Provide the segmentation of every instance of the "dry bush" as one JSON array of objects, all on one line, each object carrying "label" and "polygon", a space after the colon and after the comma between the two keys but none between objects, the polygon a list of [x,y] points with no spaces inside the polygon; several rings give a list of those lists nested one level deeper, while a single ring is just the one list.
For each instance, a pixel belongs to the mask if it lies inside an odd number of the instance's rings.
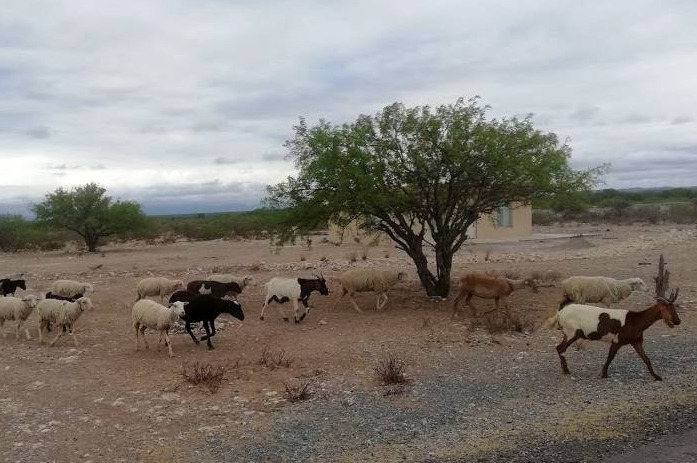
[{"label": "dry bush", "polygon": [[307,257],[303,254],[301,254],[300,257],[300,261],[306,261],[307,259]]},{"label": "dry bush", "polygon": [[532,320],[521,317],[519,313],[515,311],[508,313],[504,310],[500,310],[486,314],[482,314],[472,319],[470,327],[473,329],[482,328],[490,334],[497,334],[511,332],[532,332],[534,329],[534,324]]},{"label": "dry bush", "polygon": [[303,381],[296,384],[285,383],[286,397],[289,402],[293,403],[308,400],[312,395],[312,391],[310,388],[310,381]]},{"label": "dry bush", "polygon": [[352,251],[347,255],[347,259],[348,261],[353,263],[357,262],[358,256],[356,251]]},{"label": "dry bush", "polygon": [[256,264],[250,265],[249,268],[250,271],[257,272],[261,270],[261,264],[257,263]]},{"label": "dry bush", "polygon": [[507,270],[500,273],[503,277],[516,280],[521,279],[521,275],[519,272],[512,270]]},{"label": "dry bush", "polygon": [[530,274],[530,278],[538,282],[549,283],[555,283],[561,280],[562,276],[560,272],[552,270],[546,271],[535,271]]},{"label": "dry bush", "polygon": [[361,259],[365,261],[366,260],[368,259],[368,254],[369,254],[367,246],[362,249],[361,255]]},{"label": "dry bush", "polygon": [[406,369],[406,362],[400,359],[394,354],[388,354],[387,357],[380,361],[374,370],[381,382],[386,385],[395,384],[403,384],[407,382],[407,379],[404,374]]},{"label": "dry bush", "polygon": [[258,364],[265,366],[273,370],[274,369],[281,367],[289,368],[295,360],[292,358],[287,356],[286,352],[283,350],[277,352],[271,351],[268,347],[264,347],[262,351],[260,359],[258,362]]},{"label": "dry bush", "polygon": [[492,252],[491,249],[487,249],[485,252],[484,261],[486,262],[488,261],[490,257]]},{"label": "dry bush", "polygon": [[327,262],[328,260],[329,259],[325,256],[322,256],[320,259],[321,262]]},{"label": "dry bush", "polygon": [[422,324],[421,328],[425,329],[431,327],[431,321],[430,317],[426,316],[423,316],[422,319]]},{"label": "dry bush", "polygon": [[216,392],[220,386],[224,378],[226,370],[225,366],[215,365],[208,363],[203,364],[197,361],[192,364],[184,363],[182,369],[182,375],[185,380],[191,384],[204,386],[212,393]]}]

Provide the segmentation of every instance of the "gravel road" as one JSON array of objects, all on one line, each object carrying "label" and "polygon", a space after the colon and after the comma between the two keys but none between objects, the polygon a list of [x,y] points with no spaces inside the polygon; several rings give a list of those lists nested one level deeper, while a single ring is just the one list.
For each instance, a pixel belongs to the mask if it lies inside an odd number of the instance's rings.
[{"label": "gravel road", "polygon": [[[663,382],[653,382],[632,349],[623,349],[614,362],[607,381],[598,377],[605,354],[605,344],[598,344],[568,355],[572,376],[565,377],[560,374],[557,358],[549,353],[554,342],[550,336],[545,351],[525,351],[490,362],[490,353],[482,348],[469,359],[448,359],[431,351],[434,361],[441,362],[444,375],[414,379],[404,394],[383,396],[378,388],[374,393],[347,390],[331,397],[324,397],[276,412],[273,426],[262,438],[239,445],[212,438],[200,450],[216,461],[403,461],[450,462],[490,461],[497,462],[590,462],[631,450],[669,435],[697,427],[697,392],[695,388],[697,345],[691,336],[674,336],[662,327],[645,341],[646,348],[656,367],[665,378]],[[643,447],[633,451],[638,455],[644,452]]]}]

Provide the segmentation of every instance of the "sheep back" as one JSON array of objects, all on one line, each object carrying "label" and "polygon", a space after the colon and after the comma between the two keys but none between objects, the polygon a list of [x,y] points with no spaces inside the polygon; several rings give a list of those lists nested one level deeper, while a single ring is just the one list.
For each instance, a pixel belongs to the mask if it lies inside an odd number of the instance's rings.
[{"label": "sheep back", "polygon": [[596,276],[598,277],[576,276],[572,276],[562,281],[562,285],[564,296],[573,301],[579,303],[596,303],[601,302],[612,303],[616,303],[629,296],[632,290],[630,284],[623,280],[618,280],[608,277]]},{"label": "sheep back", "polygon": [[340,283],[345,290],[349,292],[366,292],[370,291],[381,292],[385,292],[397,283],[400,278],[400,272],[382,269],[359,268],[357,269],[351,269],[343,273],[339,278]]},{"label": "sheep back", "polygon": [[150,278],[145,278],[139,281],[136,287],[137,295],[138,293],[138,300],[148,296],[160,296],[171,293],[179,289],[183,289],[185,284],[180,280],[172,280],[162,277],[148,277]]},{"label": "sheep back", "polygon": [[6,297],[0,298],[0,319],[5,320],[26,320],[37,305],[36,297],[32,295],[23,298],[11,297]]},{"label": "sheep back", "polygon": [[72,280],[55,280],[51,287],[51,292],[54,294],[65,297],[73,297],[79,294],[86,294],[94,291],[94,287],[90,283],[80,282]]},{"label": "sheep back", "polygon": [[153,329],[160,330],[168,330],[176,319],[179,318],[179,308],[174,308],[166,307],[154,301],[145,299],[141,299],[135,303],[132,309],[132,320],[135,327],[142,326]]}]

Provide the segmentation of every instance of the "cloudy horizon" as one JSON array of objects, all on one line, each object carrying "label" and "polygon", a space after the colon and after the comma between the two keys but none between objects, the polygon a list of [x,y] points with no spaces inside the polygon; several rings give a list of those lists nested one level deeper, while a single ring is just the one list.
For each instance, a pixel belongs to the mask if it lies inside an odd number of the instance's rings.
[{"label": "cloudy horizon", "polygon": [[697,94],[692,83],[697,70],[697,33],[690,23],[697,17],[697,4],[688,1],[576,2],[558,0],[471,2],[436,0],[431,2],[351,1],[324,2],[305,0],[291,3],[208,0],[186,2],[181,0],[123,1],[113,5],[83,0],[5,0],[0,10],[0,158],[4,167],[0,183],[0,213],[27,213],[29,205],[60,186],[67,188],[93,181],[104,185],[113,197],[139,201],[147,213],[212,212],[258,208],[267,184],[278,183],[294,172],[283,145],[300,116],[312,124],[322,118],[337,124],[354,120],[360,114],[371,114],[392,103],[435,106],[478,95],[494,117],[532,114],[537,129],[554,132],[573,147],[572,166],[580,169],[610,162],[613,170],[605,177],[605,187],[618,188],[694,186],[697,167]]}]

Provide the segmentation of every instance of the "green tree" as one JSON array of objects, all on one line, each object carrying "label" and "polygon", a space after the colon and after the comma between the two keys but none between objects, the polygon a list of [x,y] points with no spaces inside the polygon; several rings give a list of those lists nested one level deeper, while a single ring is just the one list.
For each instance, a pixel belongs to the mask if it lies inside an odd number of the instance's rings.
[{"label": "green tree", "polygon": [[47,194],[44,201],[33,206],[33,210],[38,220],[53,227],[67,229],[76,233],[83,238],[87,247],[90,252],[95,252],[100,238],[116,234],[121,234],[139,229],[145,226],[145,216],[139,204],[131,201],[112,201],[111,197],[105,195],[106,189],[95,183],[90,183],[83,186],[76,187],[69,191],[61,188],[52,193]]},{"label": "green tree", "polygon": [[[449,292],[453,256],[468,239],[466,231],[478,218],[512,202],[527,202],[557,193],[588,189],[602,172],[602,167],[582,172],[569,168],[570,147],[558,141],[556,135],[535,130],[529,117],[497,120],[485,118],[488,107],[479,106],[477,98],[467,101],[460,99],[454,104],[431,108],[427,106],[411,108],[395,103],[374,116],[362,115],[353,123],[336,126],[324,121],[310,128],[302,118],[295,128],[295,136],[285,144],[299,172],[282,183],[268,187],[267,202],[273,207],[289,209],[281,240],[285,240],[302,230],[324,225],[328,219],[341,225],[357,219],[363,228],[384,232],[413,259],[421,282],[429,295],[446,297]],[[428,263],[427,250],[434,250],[435,262]]]}]

